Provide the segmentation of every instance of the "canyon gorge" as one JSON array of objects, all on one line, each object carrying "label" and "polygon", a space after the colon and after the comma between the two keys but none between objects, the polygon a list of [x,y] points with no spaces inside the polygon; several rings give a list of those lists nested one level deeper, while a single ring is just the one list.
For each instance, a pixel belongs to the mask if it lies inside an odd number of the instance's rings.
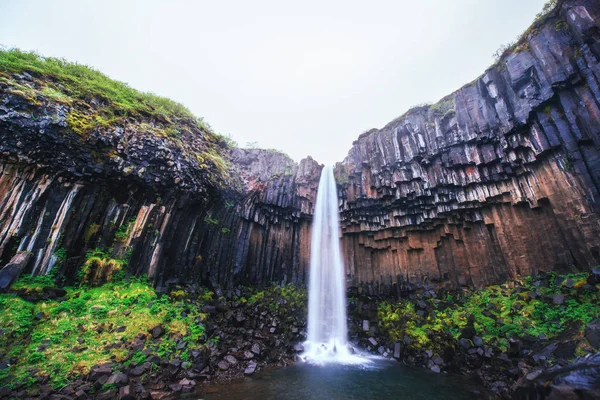
[{"label": "canyon gorge", "polygon": [[[277,377],[270,383],[293,381],[308,368],[303,355],[325,353],[327,361],[344,359],[382,361],[383,384],[359,383],[366,375],[322,377],[291,386],[306,399],[318,392],[310,384],[321,379],[327,389],[331,380],[342,386],[351,381],[377,399],[405,384],[427,397],[442,393],[450,398],[576,398],[574,392],[600,397],[600,288],[600,3],[596,0],[553,0],[515,43],[505,47],[484,74],[433,104],[417,105],[383,127],[360,133],[343,160],[328,168],[309,156],[297,162],[278,150],[238,147],[180,104],[148,93],[141,93],[86,66],[15,49],[0,52],[0,398],[101,399],[165,399],[188,391],[219,400],[218,390],[263,398],[260,378],[229,385],[228,380],[252,376],[259,370]],[[449,374],[435,382],[426,373]],[[404,369],[395,360],[427,371]],[[317,213],[317,194],[323,170],[319,209]],[[273,367],[291,367],[285,372],[269,371]]]},{"label": "canyon gorge", "polygon": [[[364,132],[354,143],[346,158],[334,167],[341,200],[342,250],[349,285],[399,292],[403,283],[478,287],[523,275],[551,270],[572,271],[600,264],[599,205],[600,87],[598,5],[592,2],[570,0],[536,23],[480,77],[435,104],[416,107],[379,130]],[[186,116],[176,121],[149,115],[109,116],[111,106],[100,96],[83,99],[53,97],[47,87],[60,91],[64,83],[25,71],[12,74],[2,73],[0,116],[0,155],[2,160],[0,188],[0,259],[5,266],[16,253],[29,252],[24,271],[43,274],[54,267],[67,277],[74,278],[87,250],[101,248],[117,259],[128,257],[127,269],[130,274],[148,274],[157,285],[192,280],[229,289],[236,283],[306,283],[311,223],[321,165],[310,157],[296,163],[277,151],[232,148]],[[60,248],[68,257],[54,256]]]}]

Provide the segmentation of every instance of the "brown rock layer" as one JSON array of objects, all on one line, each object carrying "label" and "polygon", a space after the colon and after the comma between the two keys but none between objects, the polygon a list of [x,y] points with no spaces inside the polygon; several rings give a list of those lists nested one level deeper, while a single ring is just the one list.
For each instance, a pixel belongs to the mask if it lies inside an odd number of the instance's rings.
[{"label": "brown rock layer", "polygon": [[[401,282],[481,285],[543,270],[584,268],[600,263],[600,76],[600,3],[587,0],[567,0],[529,29],[522,40],[479,78],[434,105],[415,108],[383,128],[362,134],[336,170],[341,195],[342,239],[349,284],[387,285]],[[18,252],[31,252],[25,272],[46,273],[54,268],[68,279],[74,279],[88,252],[100,249],[106,256],[125,261],[129,274],[148,274],[158,284],[193,281],[228,288],[237,283],[265,285],[271,282],[306,283],[310,241],[310,225],[321,167],[310,157],[297,164],[277,151],[230,149],[204,126],[187,117],[174,122],[149,115],[122,117],[111,125],[91,123],[111,106],[102,99],[56,100],[44,90],[49,77],[0,71],[0,265],[5,265]]]},{"label": "brown rock layer", "polygon": [[518,45],[504,56],[481,77],[434,105],[415,108],[381,129],[366,132],[355,142],[346,159],[337,166],[337,178],[341,182],[343,243],[349,275],[354,282],[389,284],[406,280],[417,283],[447,282],[453,285],[482,285],[544,270],[585,268],[600,263],[600,225],[597,212],[600,199],[600,3],[591,1],[575,0],[560,3],[555,12],[533,26]]}]

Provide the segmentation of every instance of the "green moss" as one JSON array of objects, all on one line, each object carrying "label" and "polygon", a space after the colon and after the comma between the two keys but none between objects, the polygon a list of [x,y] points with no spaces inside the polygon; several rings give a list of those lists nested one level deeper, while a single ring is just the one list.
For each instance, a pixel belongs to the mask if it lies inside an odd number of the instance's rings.
[{"label": "green moss", "polygon": [[[165,295],[159,297],[152,287],[142,278],[124,282],[111,283],[93,288],[66,288],[67,294],[62,302],[51,300],[34,303],[21,299],[12,293],[0,294],[0,325],[4,331],[3,340],[0,344],[0,353],[9,358],[16,358],[17,362],[0,372],[0,385],[22,383],[28,386],[35,384],[28,371],[32,368],[40,369],[40,375],[48,376],[50,384],[55,388],[60,388],[89,371],[92,366],[110,361],[143,363],[147,357],[140,351],[130,353],[125,345],[113,347],[107,344],[132,341],[139,333],[148,333],[151,328],[160,324],[167,332],[163,337],[146,343],[150,350],[162,357],[180,357],[183,352],[175,348],[176,338],[182,338],[195,347],[206,345],[205,331],[202,322],[207,317],[199,311],[200,307],[191,307],[182,314],[182,309],[186,306],[188,299],[179,300]],[[32,290],[51,282],[26,276],[15,284],[12,290],[28,288]],[[85,351],[73,351],[73,347],[84,347]],[[194,300],[200,305],[205,298],[201,297]],[[41,314],[45,316],[40,319],[34,316]]]},{"label": "green moss", "polygon": [[125,242],[131,233],[132,230],[135,224],[137,217],[132,217],[130,220],[120,226],[118,230],[116,231],[115,236],[115,240],[119,241],[120,242]]},{"label": "green moss", "polygon": [[[587,273],[572,274],[561,276],[551,272],[547,278],[548,286],[536,286],[533,278],[530,277],[515,283],[513,287],[498,285],[492,286],[466,294],[459,292],[447,295],[443,300],[431,299],[424,300],[433,311],[424,317],[417,314],[413,302],[405,300],[397,303],[389,302],[380,302],[378,306],[378,316],[380,328],[392,342],[401,340],[406,336],[411,338],[412,349],[435,348],[437,344],[436,338],[441,334],[458,341],[462,330],[468,323],[469,316],[473,316],[475,329],[486,345],[506,350],[508,339],[513,336],[519,337],[544,335],[548,339],[554,338],[575,327],[582,329],[590,322],[600,317],[600,295],[597,287],[585,288]],[[566,301],[560,305],[554,304],[552,297],[557,294],[564,294]],[[572,289],[566,286],[567,278],[573,281]],[[536,293],[533,299],[528,293]]]},{"label": "green moss", "polygon": [[180,104],[166,98],[161,97],[151,93],[142,93],[121,82],[111,79],[93,68],[80,64],[69,62],[63,59],[48,57],[43,57],[33,52],[26,52],[16,49],[0,51],[0,71],[19,74],[25,72],[42,77],[62,86],[62,91],[55,88],[44,88],[45,93],[61,93],[58,97],[65,99],[69,97],[88,100],[99,98],[110,102],[112,106],[130,114],[159,116],[166,119],[175,118],[187,118],[196,119],[190,111]]}]

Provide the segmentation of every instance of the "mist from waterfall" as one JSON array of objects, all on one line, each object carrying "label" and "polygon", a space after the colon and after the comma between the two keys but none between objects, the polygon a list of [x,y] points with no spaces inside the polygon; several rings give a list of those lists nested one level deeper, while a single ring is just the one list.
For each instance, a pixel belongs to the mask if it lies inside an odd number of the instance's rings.
[{"label": "mist from waterfall", "polygon": [[312,228],[311,252],[309,277],[308,336],[305,344],[306,352],[302,355],[305,360],[317,363],[333,362],[350,363],[361,363],[363,359],[354,355],[347,342],[346,286],[340,249],[339,228],[339,209],[336,184],[332,166],[325,166],[321,173]]}]

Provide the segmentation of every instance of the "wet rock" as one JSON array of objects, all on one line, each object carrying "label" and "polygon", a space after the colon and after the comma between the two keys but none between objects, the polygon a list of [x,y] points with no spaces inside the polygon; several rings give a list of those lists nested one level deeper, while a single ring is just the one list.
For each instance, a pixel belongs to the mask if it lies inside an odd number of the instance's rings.
[{"label": "wet rock", "polygon": [[261,354],[260,347],[259,345],[255,343],[255,344],[252,345],[251,350],[252,353],[258,356],[259,355]]},{"label": "wet rock", "polygon": [[170,395],[169,394],[169,393],[162,391],[155,390],[150,392],[150,396],[152,400],[160,400]]},{"label": "wet rock", "polygon": [[561,305],[563,304],[565,299],[564,295],[560,294],[557,294],[552,297],[553,303],[557,305]]},{"label": "wet rock", "polygon": [[370,324],[368,320],[363,320],[362,323],[362,330],[366,332],[368,332],[370,327]]},{"label": "wet rock", "polygon": [[258,365],[254,362],[250,362],[244,371],[244,374],[247,375],[251,375],[255,373],[257,366]]},{"label": "wet rock", "polygon": [[125,385],[119,389],[119,393],[118,398],[120,400],[131,400],[135,399],[135,395],[134,390],[133,390],[131,385]]},{"label": "wet rock", "polygon": [[172,384],[168,387],[174,392],[178,392],[182,391],[183,386],[180,384]]},{"label": "wet rock", "polygon": [[113,370],[111,366],[96,366],[91,368],[91,370],[87,378],[91,381],[95,381],[105,376],[108,380],[108,376],[112,375]]},{"label": "wet rock", "polygon": [[551,344],[547,346],[541,351],[533,355],[532,358],[536,361],[543,361],[552,356],[553,352],[554,352],[558,345],[557,343],[551,343]]},{"label": "wet rock", "polygon": [[304,352],[304,346],[300,343],[298,343],[294,345],[293,348],[295,352],[300,353]]},{"label": "wet rock", "polygon": [[530,372],[526,375],[526,379],[531,381],[536,379],[542,374],[543,370],[540,368],[535,368],[534,370]]},{"label": "wet rock", "polygon": [[97,400],[112,400],[117,397],[118,393],[116,389],[111,389],[109,390],[103,391],[97,394],[98,395],[94,398]]},{"label": "wet rock", "polygon": [[477,336],[473,336],[473,339],[472,339],[474,346],[479,347],[483,346],[483,341],[481,337]]},{"label": "wet rock", "polygon": [[594,267],[591,271],[587,279],[587,283],[590,285],[595,285],[599,283],[600,283],[600,267]]},{"label": "wet rock", "polygon": [[596,349],[600,349],[600,318],[586,325],[585,334],[586,338],[592,347]]},{"label": "wet rock", "polygon": [[164,333],[164,328],[163,330],[162,326],[158,325],[151,329],[151,333],[153,338],[156,339],[163,335]]},{"label": "wet rock", "polygon": [[228,370],[230,366],[228,362],[224,360],[223,360],[218,363],[218,368],[223,371],[224,371]]},{"label": "wet rock", "polygon": [[129,374],[130,376],[137,377],[142,375],[146,372],[146,368],[144,365],[140,365],[130,369]]},{"label": "wet rock", "polygon": [[375,347],[379,344],[378,343],[375,339],[376,338],[370,337],[368,340],[371,345]]},{"label": "wet rock", "polygon": [[438,365],[434,365],[430,367],[430,370],[436,373],[440,373],[441,371],[440,366]]},{"label": "wet rock", "polygon": [[8,288],[19,276],[24,267],[26,266],[30,259],[32,254],[31,252],[21,252],[12,257],[9,263],[3,267],[0,271],[0,290],[4,290]]},{"label": "wet rock", "polygon": [[553,353],[557,357],[562,358],[568,360],[574,357],[577,346],[576,341],[572,341],[568,342],[560,342],[557,346]]},{"label": "wet rock", "polygon": [[125,374],[114,374],[110,376],[106,382],[106,384],[111,385],[123,386],[127,384],[129,380],[127,375]]},{"label": "wet rock", "polygon": [[461,338],[459,341],[459,345],[463,348],[468,350],[469,349],[472,347],[471,341],[465,338]]},{"label": "wet rock", "polygon": [[401,355],[401,343],[397,342],[394,345],[394,358],[399,359],[400,359]]},{"label": "wet rock", "polygon": [[224,360],[230,364],[231,365],[235,365],[237,364],[237,360],[234,356],[230,355],[228,355],[224,357]]},{"label": "wet rock", "polygon": [[509,339],[509,346],[507,350],[507,354],[514,357],[519,356],[521,351],[522,345],[521,341],[513,339]]}]

